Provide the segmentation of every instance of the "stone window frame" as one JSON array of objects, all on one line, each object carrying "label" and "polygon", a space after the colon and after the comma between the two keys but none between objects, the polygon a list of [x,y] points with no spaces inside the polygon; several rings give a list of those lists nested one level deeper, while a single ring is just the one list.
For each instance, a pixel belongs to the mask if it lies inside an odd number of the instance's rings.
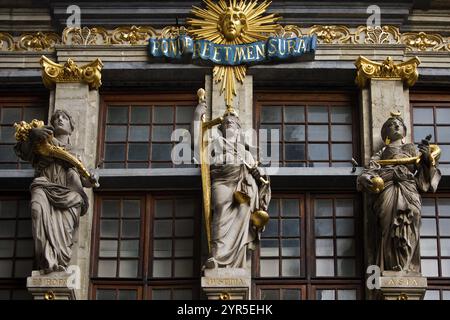
[{"label": "stone window frame", "polygon": [[[2,137],[2,133],[0,133],[0,146],[10,146],[11,150],[12,150],[16,142],[13,135],[14,131],[13,123],[10,122],[4,123],[2,117],[3,113],[2,110],[8,108],[20,108],[20,119],[14,120],[17,122],[24,120],[30,122],[34,116],[25,120],[25,111],[27,108],[42,109],[43,118],[38,120],[43,120],[47,125],[49,108],[49,98],[48,94],[35,93],[35,94],[26,92],[22,94],[18,93],[11,94],[7,94],[0,96],[0,130],[3,131],[3,128],[8,128],[8,134],[12,134],[6,142]],[[32,167],[30,163],[23,161],[16,157],[15,156],[16,161],[4,161],[0,162],[0,169],[31,169]],[[12,151],[13,155],[14,151]]]},{"label": "stone window frame", "polygon": [[[100,159],[99,163],[102,168],[114,168],[114,163],[116,163],[118,168],[167,168],[190,167],[195,166],[187,164],[175,165],[169,160],[152,160],[152,145],[169,144],[173,146],[178,142],[164,141],[152,141],[153,127],[161,125],[171,125],[174,130],[178,126],[189,129],[190,122],[176,123],[176,112],[173,112],[173,118],[171,123],[155,124],[153,120],[154,113],[152,108],[165,106],[172,107],[189,107],[194,110],[198,102],[198,98],[192,93],[169,92],[153,93],[144,93],[140,94],[136,93],[129,94],[120,92],[115,93],[101,93],[100,110],[99,140],[97,153]],[[124,161],[105,159],[106,151],[106,145],[107,115],[108,107],[118,107],[123,106],[128,107],[128,120],[119,123],[127,128],[126,139],[118,141],[111,141],[110,144],[125,144],[125,156]],[[147,124],[140,124],[136,123],[137,126],[149,128],[149,139],[145,141],[133,141],[137,144],[144,144],[148,145],[148,154],[146,160],[128,160],[128,151],[129,147],[132,142],[129,138],[131,122],[131,106],[144,107],[151,107],[151,115]]]},{"label": "stone window frame", "polygon": [[[175,257],[172,250],[172,254],[169,258],[172,263],[172,271],[170,277],[155,277],[152,275],[154,239],[153,234],[153,229],[155,218],[155,200],[164,200],[193,199],[196,204],[200,204],[201,195],[197,192],[193,191],[186,191],[180,192],[170,191],[166,192],[156,191],[123,192],[112,191],[108,192],[101,192],[96,196],[94,217],[92,231],[92,242],[90,276],[90,286],[89,295],[90,299],[96,299],[97,290],[111,290],[121,289],[138,290],[137,299],[151,299],[153,289],[164,289],[173,291],[179,289],[184,289],[191,288],[193,299],[197,299],[200,293],[199,282],[200,284],[201,251],[205,249],[201,247],[201,239],[202,233],[200,229],[202,226],[201,206],[199,213],[193,216],[194,233],[192,237],[194,243],[193,254],[193,262],[194,268],[192,277],[174,277],[173,268]],[[99,257],[101,206],[103,199],[139,199],[141,202],[141,217],[139,266],[138,276],[135,278],[119,278],[116,270],[116,277],[104,278],[97,276]],[[173,216],[169,219],[174,221],[178,218]],[[172,291],[171,297],[175,296]],[[172,228],[172,233],[175,232]]]},{"label": "stone window frame", "polygon": [[[352,157],[359,162],[361,153],[360,150],[360,132],[359,109],[358,100],[355,92],[351,91],[319,91],[315,93],[310,91],[306,92],[298,91],[294,92],[286,91],[263,91],[254,93],[254,109],[253,126],[258,131],[261,127],[261,111],[263,106],[282,106],[284,108],[290,106],[301,106],[305,107],[305,121],[288,123],[284,122],[284,112],[281,112],[282,119],[281,122],[266,123],[269,125],[281,125],[284,133],[285,126],[289,124],[296,125],[305,125],[305,140],[298,143],[305,143],[305,156],[306,160],[284,160],[285,145],[292,143],[284,140],[283,133],[280,133],[280,141],[281,147],[280,162],[280,166],[286,166],[290,163],[302,163],[302,165],[308,167],[313,162],[319,164],[327,164],[332,167],[338,165],[351,167],[350,159],[346,160],[333,160],[332,153],[332,144],[350,144],[350,141],[332,141],[332,134],[331,125],[352,125]],[[328,144],[328,160],[308,160],[308,144],[312,142],[316,144]],[[352,119],[351,123],[335,122],[331,121],[331,114],[330,110],[333,106],[338,107],[349,106],[352,112]],[[307,127],[310,125],[328,125],[328,140],[309,141],[307,135]],[[309,122],[307,118],[307,108],[324,106],[328,108],[328,122]]]}]

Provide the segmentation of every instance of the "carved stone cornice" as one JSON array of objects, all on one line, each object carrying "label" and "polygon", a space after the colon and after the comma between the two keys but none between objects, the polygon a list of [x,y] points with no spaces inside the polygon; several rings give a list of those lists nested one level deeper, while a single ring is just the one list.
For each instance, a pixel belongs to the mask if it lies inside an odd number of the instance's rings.
[{"label": "carved stone cornice", "polygon": [[387,57],[382,63],[373,61],[361,56],[356,60],[355,64],[357,68],[357,75],[355,81],[360,88],[365,88],[370,79],[401,79],[406,85],[411,86],[418,80],[418,72],[417,68],[420,63],[419,57],[415,57],[401,63],[395,64],[391,57]]},{"label": "carved stone cornice", "polygon": [[98,90],[101,84],[101,72],[103,65],[99,59],[96,59],[92,62],[80,67],[71,59],[69,58],[64,65],[56,63],[44,56],[42,56],[40,62],[42,69],[42,76],[44,85],[49,89],[53,89],[56,83],[71,83],[83,82],[88,84],[90,89]]},{"label": "carved stone cornice", "polygon": [[441,35],[435,34],[428,34],[424,32],[417,33],[406,33],[402,34],[402,42],[406,45],[408,50],[413,51],[439,51],[444,45],[444,40]]}]

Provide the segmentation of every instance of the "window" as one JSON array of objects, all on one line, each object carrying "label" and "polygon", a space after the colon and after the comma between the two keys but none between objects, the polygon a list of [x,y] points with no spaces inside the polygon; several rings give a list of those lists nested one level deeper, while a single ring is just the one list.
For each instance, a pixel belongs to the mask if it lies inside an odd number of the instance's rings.
[{"label": "window", "polygon": [[20,169],[31,168],[30,163],[20,161],[15,153],[13,148],[16,142],[15,137],[15,132],[14,123],[19,122],[23,120],[29,122],[34,119],[42,120],[47,123],[48,101],[42,98],[1,97],[0,100],[0,169]]},{"label": "window", "polygon": [[34,257],[34,243],[32,237],[32,233],[29,202],[27,198],[10,196],[12,197],[2,197],[0,200],[0,299],[30,299],[31,297],[26,290],[25,278],[31,275]]},{"label": "window", "polygon": [[177,166],[191,166],[187,164],[173,165],[171,158],[172,147],[180,140],[172,141],[171,136],[175,129],[189,130],[193,115],[194,109],[197,103],[193,96],[172,94],[169,95],[141,96],[135,100],[131,97],[125,96],[103,97],[103,104],[104,117],[102,129],[104,128],[101,154],[102,154],[104,168],[165,168]]},{"label": "window", "polygon": [[442,151],[439,162],[441,167],[450,167],[450,95],[446,94],[422,94],[418,93],[411,95],[412,117],[413,130],[412,134],[414,143],[419,143],[428,135],[432,134],[431,142],[438,144]]},{"label": "window", "polygon": [[[279,132],[279,156],[280,166],[308,167],[351,166],[351,158],[358,158],[356,135],[355,104],[349,96],[336,94],[290,94],[258,94],[256,104],[257,128],[267,130],[267,135],[260,134],[260,143],[271,142],[273,132]],[[265,163],[275,156],[269,146],[266,155],[262,153],[262,162]]]},{"label": "window", "polygon": [[96,224],[93,241],[96,249],[93,260],[94,272],[92,278],[92,297],[98,299],[194,299],[199,297],[200,257],[200,242],[201,210],[199,198],[194,195],[179,195],[135,194],[129,195],[100,195],[97,201]]},{"label": "window", "polygon": [[270,220],[262,235],[255,265],[256,299],[335,299],[339,300],[350,299],[362,299],[363,274],[360,267],[362,263],[362,238],[360,220],[360,206],[358,198],[354,195],[340,194],[332,195],[310,194],[296,195],[288,194],[274,195],[269,208]]}]

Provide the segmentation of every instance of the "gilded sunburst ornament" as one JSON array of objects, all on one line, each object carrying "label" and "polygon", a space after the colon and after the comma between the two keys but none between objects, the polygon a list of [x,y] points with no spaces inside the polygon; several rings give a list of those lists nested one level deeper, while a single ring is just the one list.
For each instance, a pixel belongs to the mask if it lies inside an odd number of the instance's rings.
[{"label": "gilded sunburst ornament", "polygon": [[[226,45],[234,45],[245,44],[267,39],[270,34],[274,34],[279,25],[274,23],[280,19],[273,14],[263,16],[271,1],[264,1],[258,5],[258,1],[238,0],[220,0],[216,3],[211,0],[203,0],[206,5],[206,8],[193,7],[192,12],[195,18],[189,18],[187,22],[189,26],[189,33],[196,39],[201,39],[210,41],[217,44]],[[213,70],[214,81],[221,84],[220,94],[225,93],[225,100],[228,111],[232,111],[232,102],[233,98],[236,94],[236,89],[235,80],[243,83],[246,73],[246,65],[240,65],[238,66],[215,66]]]}]

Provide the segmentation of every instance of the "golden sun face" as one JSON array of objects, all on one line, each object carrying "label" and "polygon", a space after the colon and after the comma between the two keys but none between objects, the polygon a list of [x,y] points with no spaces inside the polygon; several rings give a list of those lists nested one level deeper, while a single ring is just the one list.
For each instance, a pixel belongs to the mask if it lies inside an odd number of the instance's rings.
[{"label": "golden sun face", "polygon": [[264,1],[259,5],[257,1],[239,0],[220,0],[216,3],[211,0],[202,0],[206,3],[206,8],[193,7],[192,13],[196,16],[187,20],[190,34],[195,38],[208,40],[218,44],[244,44],[267,39],[269,33],[274,33],[278,26],[276,22],[279,18],[272,14],[263,16],[271,1]]}]

